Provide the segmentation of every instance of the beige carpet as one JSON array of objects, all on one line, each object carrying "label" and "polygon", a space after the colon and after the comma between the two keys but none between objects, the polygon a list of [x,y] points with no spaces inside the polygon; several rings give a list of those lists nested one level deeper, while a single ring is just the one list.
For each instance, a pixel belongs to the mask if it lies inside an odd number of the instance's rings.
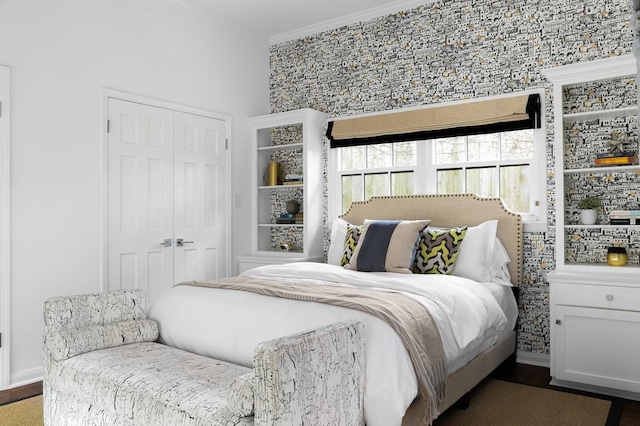
[{"label": "beige carpet", "polygon": [[487,380],[472,391],[469,409],[461,410],[455,407],[446,412],[437,419],[433,426],[551,426],[555,425],[560,426],[605,426],[611,405],[610,401],[547,389],[496,380]]},{"label": "beige carpet", "polygon": [[[461,410],[455,407],[446,412],[437,419],[433,426],[573,426],[605,426],[611,405],[610,401],[587,397],[574,394],[496,380],[487,380],[472,391],[468,410]],[[38,396],[0,407],[0,426],[42,426],[42,397]]]},{"label": "beige carpet", "polygon": [[6,405],[0,406],[0,426],[43,426],[43,415],[42,396],[38,396]]}]

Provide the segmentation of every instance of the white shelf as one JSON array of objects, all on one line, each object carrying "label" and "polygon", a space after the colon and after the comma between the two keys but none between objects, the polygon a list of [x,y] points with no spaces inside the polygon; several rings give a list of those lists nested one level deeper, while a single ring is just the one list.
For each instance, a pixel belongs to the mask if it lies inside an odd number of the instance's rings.
[{"label": "white shelf", "polygon": [[573,224],[569,224],[564,226],[566,230],[567,229],[608,229],[631,228],[636,228],[640,230],[640,225],[619,225],[601,224],[589,225]]},{"label": "white shelf", "polygon": [[627,269],[634,270],[633,272],[637,273],[640,268],[640,265],[628,264],[624,266],[611,266],[604,262],[600,263],[588,263],[570,262],[565,265],[568,267],[583,268],[596,270],[604,272],[610,272],[614,270],[621,271]]},{"label": "white shelf", "polygon": [[638,106],[630,106],[628,107],[623,107],[614,109],[598,110],[574,113],[563,114],[563,121],[566,123],[599,119],[607,118],[611,118],[623,116],[632,116],[638,114]]},{"label": "white shelf", "polygon": [[640,169],[640,165],[622,165],[620,166],[597,166],[585,168],[567,169],[564,170],[564,174],[575,174],[598,173],[602,173],[625,172],[632,172]]},{"label": "white shelf", "polygon": [[303,149],[303,143],[292,143],[294,144],[289,144],[273,145],[262,147],[257,147],[258,151],[264,151],[268,152],[284,150],[299,150]]},{"label": "white shelf", "polygon": [[273,186],[266,185],[260,186],[259,185],[258,190],[277,190],[288,189],[303,188],[304,184],[296,184],[292,185],[271,185]]},{"label": "white shelf", "polygon": [[257,225],[260,227],[268,227],[272,228],[277,227],[302,227],[305,225],[303,224],[286,224],[268,223],[261,223]]}]

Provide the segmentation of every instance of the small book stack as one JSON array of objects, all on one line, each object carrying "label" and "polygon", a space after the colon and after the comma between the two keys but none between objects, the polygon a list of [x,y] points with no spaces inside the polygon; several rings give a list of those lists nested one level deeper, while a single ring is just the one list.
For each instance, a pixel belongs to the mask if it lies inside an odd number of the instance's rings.
[{"label": "small book stack", "polygon": [[303,224],[303,212],[300,212],[294,215],[288,213],[284,213],[280,215],[280,217],[276,219],[276,224]]},{"label": "small book stack", "polygon": [[626,165],[634,165],[638,164],[637,152],[621,152],[619,153],[605,153],[597,154],[595,161],[595,166],[603,166]]},{"label": "small book stack", "polygon": [[286,174],[283,183],[285,185],[299,185],[303,184],[303,175],[301,174]]},{"label": "small book stack", "polygon": [[609,213],[610,225],[640,225],[640,210],[614,210]]}]

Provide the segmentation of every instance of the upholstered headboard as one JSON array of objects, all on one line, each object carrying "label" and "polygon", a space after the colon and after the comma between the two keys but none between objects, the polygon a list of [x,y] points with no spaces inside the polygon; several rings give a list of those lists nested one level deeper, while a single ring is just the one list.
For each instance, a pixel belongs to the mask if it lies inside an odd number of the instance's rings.
[{"label": "upholstered headboard", "polygon": [[365,219],[374,219],[405,220],[428,219],[432,220],[430,226],[440,227],[475,226],[487,220],[498,219],[497,235],[505,247],[511,260],[508,266],[513,286],[520,286],[522,279],[523,255],[522,249],[523,243],[523,228],[521,216],[508,210],[499,198],[484,198],[471,194],[452,194],[450,195],[421,195],[373,197],[367,201],[353,203],[348,211],[340,217],[352,224],[362,224]]}]

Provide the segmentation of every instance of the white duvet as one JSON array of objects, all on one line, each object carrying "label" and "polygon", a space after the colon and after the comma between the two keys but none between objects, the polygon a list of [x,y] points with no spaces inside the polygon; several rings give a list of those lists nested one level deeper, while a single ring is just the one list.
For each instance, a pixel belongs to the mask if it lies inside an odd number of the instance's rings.
[{"label": "white duvet", "polygon": [[[269,297],[247,292],[187,286],[177,286],[161,295],[149,310],[149,317],[159,323],[161,340],[166,344],[207,356],[252,367],[254,348],[260,342],[346,319],[361,320],[365,325],[366,355],[365,419],[368,426],[400,426],[403,415],[417,394],[417,382],[411,361],[399,337],[385,322],[367,313],[336,306]],[[488,283],[480,283],[456,276],[385,273],[366,273],[348,270],[338,266],[319,263],[292,263],[266,266],[247,271],[244,275],[256,275],[273,279],[315,281],[320,285],[325,281],[348,285],[404,292],[427,306],[438,326],[443,342],[449,374],[495,342],[499,336],[513,328],[517,311],[510,288]]]}]

